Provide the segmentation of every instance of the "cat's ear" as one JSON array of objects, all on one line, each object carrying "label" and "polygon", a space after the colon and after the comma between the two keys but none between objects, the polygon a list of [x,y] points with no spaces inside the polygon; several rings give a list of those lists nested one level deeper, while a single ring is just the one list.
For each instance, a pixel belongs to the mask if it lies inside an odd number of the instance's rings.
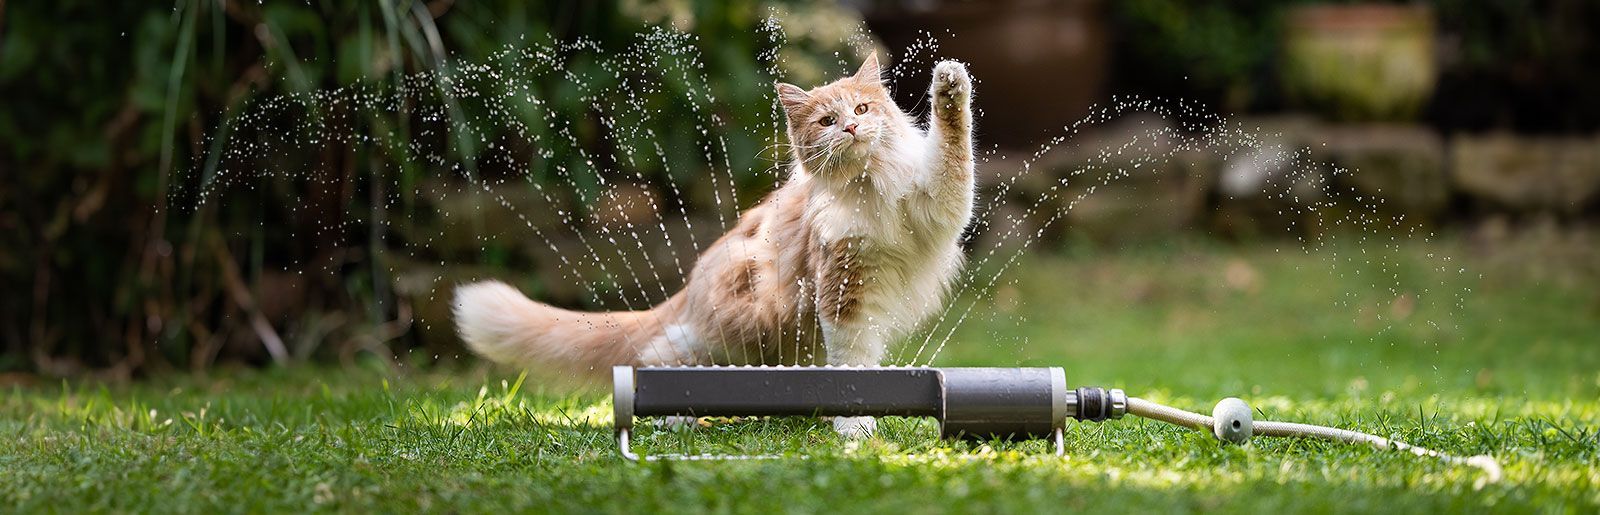
[{"label": "cat's ear", "polygon": [[793,111],[802,106],[810,100],[810,95],[804,90],[794,85],[780,82],[775,85],[777,94],[781,104],[786,111]]},{"label": "cat's ear", "polygon": [[876,51],[871,51],[853,77],[858,80],[862,80],[876,82],[882,81],[882,77],[880,63]]}]

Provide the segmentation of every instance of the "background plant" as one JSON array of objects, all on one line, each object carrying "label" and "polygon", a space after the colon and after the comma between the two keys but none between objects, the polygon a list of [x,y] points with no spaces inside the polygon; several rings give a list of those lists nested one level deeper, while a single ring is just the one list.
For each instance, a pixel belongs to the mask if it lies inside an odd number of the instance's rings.
[{"label": "background plant", "polygon": [[[766,19],[832,7],[805,2],[741,1],[714,5],[658,2],[524,4],[520,2],[257,2],[184,0],[173,5],[71,1],[21,4],[0,11],[0,96],[10,99],[0,113],[0,161],[0,275],[9,293],[0,297],[0,370],[33,369],[56,375],[93,371],[116,377],[169,368],[203,369],[218,360],[277,361],[370,354],[384,358],[421,343],[407,303],[392,290],[400,258],[453,259],[497,265],[516,264],[518,250],[489,239],[470,256],[443,256],[406,239],[427,231],[434,200],[407,194],[421,181],[453,181],[452,167],[376,151],[387,146],[340,143],[283,149],[254,161],[227,163],[222,147],[263,137],[272,129],[315,125],[336,133],[404,141],[427,139],[415,119],[430,100],[444,107],[452,125],[481,116],[454,102],[443,88],[416,96],[416,111],[388,113],[310,109],[260,111],[261,102],[331,91],[394,91],[421,77],[469,78],[472,66],[504,66],[519,50],[582,40],[601,53],[619,51],[660,23],[708,44],[701,55],[662,58],[693,61],[701,73],[645,77],[660,86],[650,98],[636,100],[659,114],[642,122],[667,148],[662,165],[625,167],[619,172],[658,182],[667,170],[693,175],[706,167],[695,138],[715,138],[740,191],[762,191],[774,132],[746,129],[771,124],[770,78],[783,70],[771,48],[784,42],[783,59],[805,69],[832,69],[843,46],[794,31],[787,42]],[[489,177],[524,176],[533,185],[561,185],[572,209],[587,209],[601,178],[592,174],[557,184],[553,168],[576,168],[583,147],[606,145],[594,105],[618,99],[584,98],[555,76],[540,83],[551,105],[514,116],[543,116],[570,121],[579,144],[528,163],[528,170],[478,168],[488,155],[467,136],[505,139],[504,128],[483,125],[440,144],[446,162]],[[694,117],[674,99],[698,89],[717,98],[714,124]],[[227,166],[296,169],[298,173],[224,179],[217,172]],[[595,60],[575,51],[560,65],[591,77],[603,76]],[[707,193],[686,179],[690,201]],[[201,191],[222,190],[213,201],[201,202]],[[493,88],[493,81],[477,80],[472,88]],[[392,247],[412,249],[385,260]]]}]

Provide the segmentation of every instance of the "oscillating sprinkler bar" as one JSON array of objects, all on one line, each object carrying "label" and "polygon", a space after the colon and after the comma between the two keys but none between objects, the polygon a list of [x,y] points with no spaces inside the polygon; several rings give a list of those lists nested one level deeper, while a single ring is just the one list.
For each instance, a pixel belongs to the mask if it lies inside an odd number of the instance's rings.
[{"label": "oscillating sprinkler bar", "polygon": [[[1057,455],[1064,453],[1064,426],[1067,419],[1096,422],[1134,415],[1212,433],[1221,441],[1244,445],[1254,436],[1310,437],[1405,451],[1483,469],[1491,482],[1501,477],[1497,463],[1489,456],[1461,458],[1356,431],[1287,422],[1254,421],[1250,407],[1241,399],[1229,398],[1218,403],[1209,416],[1126,396],[1122,390],[1091,387],[1068,389],[1063,368],[798,367],[739,367],[711,366],[634,368],[620,365],[613,370],[615,423],[620,450],[625,457],[638,461],[629,444],[635,417],[694,416],[896,416],[937,418],[942,438],[1053,439]],[[648,456],[643,459],[723,459],[731,457],[686,456]]]},{"label": "oscillating sprinkler bar", "polygon": [[998,436],[1023,439],[1055,436],[1069,417],[1101,420],[1118,417],[1125,411],[1126,398],[1120,391],[1085,388],[1069,392],[1062,368],[950,368],[902,367],[843,368],[827,367],[655,367],[637,368],[622,366],[614,368],[615,412],[618,430],[631,429],[633,416],[883,416],[934,417],[940,421],[941,435],[948,438]]}]

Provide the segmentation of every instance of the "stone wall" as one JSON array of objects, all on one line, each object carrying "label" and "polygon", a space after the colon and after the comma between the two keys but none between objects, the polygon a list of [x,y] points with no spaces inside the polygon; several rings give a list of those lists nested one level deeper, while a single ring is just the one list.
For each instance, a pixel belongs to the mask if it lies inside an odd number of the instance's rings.
[{"label": "stone wall", "polygon": [[1312,233],[1329,229],[1330,216],[1378,215],[1393,227],[1440,227],[1488,219],[1533,220],[1563,224],[1585,223],[1600,218],[1600,135],[1585,137],[1508,134],[1444,134],[1420,125],[1329,124],[1302,117],[1243,118],[1228,123],[1235,131],[1210,141],[1192,136],[1171,137],[1165,121],[1154,117],[1115,121],[1073,137],[1043,153],[1001,151],[979,166],[984,200],[1000,196],[1003,205],[982,211],[981,230],[1017,226],[1013,233],[1046,237],[1086,236],[1095,239],[1123,239],[1198,229],[1238,236]]}]

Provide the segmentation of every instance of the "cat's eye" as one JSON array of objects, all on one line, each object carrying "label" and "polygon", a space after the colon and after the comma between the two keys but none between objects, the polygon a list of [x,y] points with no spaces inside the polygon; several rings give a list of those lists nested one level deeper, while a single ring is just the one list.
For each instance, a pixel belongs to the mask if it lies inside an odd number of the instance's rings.
[{"label": "cat's eye", "polygon": [[866,113],[869,109],[868,104],[862,103],[855,107],[854,113],[858,115],[862,115]]},{"label": "cat's eye", "polygon": [[819,120],[819,124],[825,127],[834,125],[836,121],[835,117],[831,116],[825,116]]}]

